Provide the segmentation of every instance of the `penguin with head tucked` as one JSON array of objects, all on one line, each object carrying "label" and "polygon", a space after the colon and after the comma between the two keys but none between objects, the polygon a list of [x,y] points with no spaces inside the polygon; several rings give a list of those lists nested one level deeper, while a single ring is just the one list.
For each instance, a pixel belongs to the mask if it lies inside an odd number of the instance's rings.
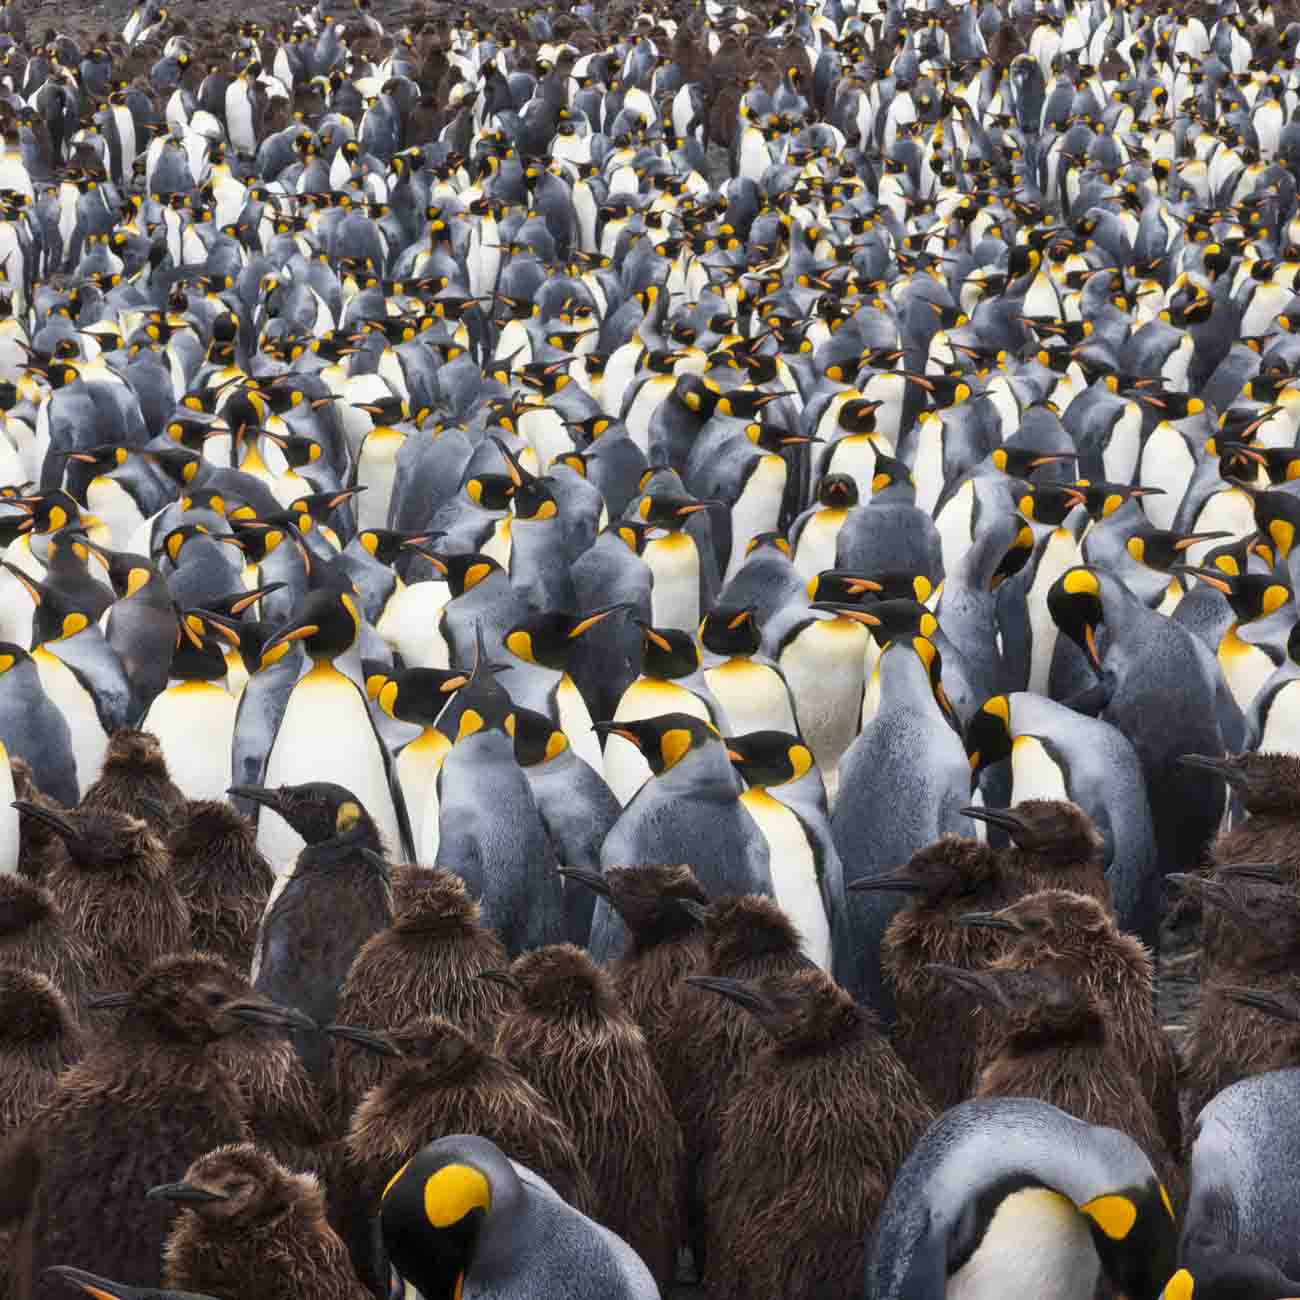
[{"label": "penguin with head tucked", "polygon": [[[641,751],[654,773],[635,795],[605,839],[601,852],[602,868],[677,863],[689,864],[705,891],[712,896],[773,892],[767,840],[740,802],[738,784],[720,735],[710,724],[681,712],[638,721],[596,724],[599,731],[622,736]],[[620,951],[626,937],[622,921],[602,899],[597,902],[590,947],[599,960]]]},{"label": "penguin with head tucked", "polygon": [[[44,690],[35,660],[29,653],[13,643],[0,642],[0,738],[11,760],[18,757],[29,764],[33,781],[44,794],[64,805],[75,805],[79,796],[78,776],[68,721]],[[86,772],[86,782],[93,778],[93,772]]]},{"label": "penguin with head tucked", "polygon": [[879,1300],[935,1300],[977,1278],[990,1279],[980,1285],[1019,1289],[1030,1278],[1039,1295],[1086,1300],[1103,1276],[1126,1295],[1156,1299],[1175,1268],[1176,1228],[1172,1207],[1148,1158],[1127,1134],[1088,1125],[1037,1099],[999,1098],[968,1101],[946,1112],[933,1124],[903,1163],[872,1235],[867,1266],[867,1291]]},{"label": "penguin with head tucked", "polygon": [[460,1134],[433,1141],[393,1175],[382,1198],[380,1217],[385,1245],[396,1272],[430,1300],[449,1300],[458,1293],[468,1300],[476,1296],[527,1297],[537,1289],[561,1291],[581,1300],[652,1300],[658,1293],[651,1273],[624,1242],[563,1201],[539,1175],[508,1158],[499,1147],[484,1138]]}]

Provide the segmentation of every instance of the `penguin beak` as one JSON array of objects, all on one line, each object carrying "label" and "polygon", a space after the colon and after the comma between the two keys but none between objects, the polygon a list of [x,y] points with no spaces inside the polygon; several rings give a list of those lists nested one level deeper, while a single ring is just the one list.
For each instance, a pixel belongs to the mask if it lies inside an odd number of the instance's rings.
[{"label": "penguin beak", "polygon": [[956,985],[985,1003],[1009,1009],[1011,1004],[994,976],[985,971],[974,971],[940,963],[927,963],[923,969],[936,977]]},{"label": "penguin beak", "polygon": [[809,604],[811,609],[834,614],[869,627],[877,627],[881,625],[881,620],[856,606],[838,604],[834,602],[815,602]]},{"label": "penguin beak", "polygon": [[377,1054],[393,1058],[400,1057],[400,1051],[388,1037],[376,1032],[360,1028],[335,1023],[325,1026],[325,1034],[347,1041]]},{"label": "penguin beak", "polygon": [[608,883],[600,872],[584,868],[560,867],[557,872],[567,880],[571,880],[586,887],[602,897],[609,897],[610,893]]},{"label": "penguin beak", "polygon": [[67,1266],[52,1266],[45,1270],[46,1275],[57,1276],[70,1283],[93,1300],[132,1300],[138,1294],[135,1288],[121,1284],[88,1272]]},{"label": "penguin beak", "polygon": [[706,976],[688,976],[684,982],[717,994],[755,1014],[763,1014],[771,1009],[767,1001],[752,985],[745,981],[722,977]]},{"label": "penguin beak", "polygon": [[164,1200],[181,1203],[207,1203],[229,1201],[229,1196],[224,1193],[211,1191],[185,1182],[179,1182],[155,1186],[146,1192],[146,1198],[152,1200]]},{"label": "penguin beak", "polygon": [[991,929],[1016,934],[1020,933],[1018,926],[1011,920],[989,912],[963,914],[957,918],[957,924],[969,927]]},{"label": "penguin beak", "polygon": [[1262,1012],[1276,1019],[1291,1023],[1300,1023],[1300,1009],[1279,997],[1273,991],[1237,986],[1220,986],[1221,993],[1233,1002]]},{"label": "penguin beak", "polygon": [[924,882],[918,877],[908,874],[906,867],[877,876],[862,877],[846,885],[847,890],[853,892],[876,892],[895,891],[907,893],[923,893],[926,887]]},{"label": "penguin beak", "polygon": [[475,978],[484,980],[501,985],[512,990],[517,993],[522,992],[521,984],[509,971],[496,969],[480,971]]},{"label": "penguin beak", "polygon": [[319,633],[319,624],[311,622],[292,622],[268,640],[263,649],[263,655],[282,644],[298,640],[304,640]]},{"label": "penguin beak", "polygon": [[1290,886],[1293,882],[1293,873],[1288,865],[1281,863],[1254,862],[1228,864],[1218,867],[1217,875],[1220,879],[1239,880],[1282,886]]},{"label": "penguin beak", "polygon": [[1232,596],[1232,586],[1213,570],[1201,568],[1195,566],[1174,564],[1170,566],[1170,572],[1182,574],[1189,574],[1197,578],[1225,596]]},{"label": "penguin beak", "polygon": [[287,1030],[318,1031],[319,1027],[316,1022],[298,1009],[259,999],[230,1004],[226,1009],[229,1015],[240,1021],[253,1026]]},{"label": "penguin beak", "polygon": [[278,791],[267,787],[248,785],[236,785],[228,788],[227,794],[237,798],[242,798],[275,811],[280,811],[281,799]]},{"label": "penguin beak", "polygon": [[1024,821],[1011,810],[990,809],[976,806],[969,806],[959,810],[962,816],[1001,828],[1013,835],[1024,829]]},{"label": "penguin beak", "polygon": [[1235,788],[1243,788],[1248,782],[1244,771],[1236,767],[1230,760],[1195,754],[1185,754],[1176,759],[1176,765],[1216,775]]},{"label": "penguin beak", "polygon": [[643,748],[641,740],[635,732],[620,724],[612,722],[598,722],[592,724],[593,729],[600,735],[616,735],[625,739],[639,750]]},{"label": "penguin beak", "polygon": [[568,635],[569,639],[577,639],[615,613],[634,608],[629,602],[618,602],[602,609],[595,610],[575,625]]},{"label": "penguin beak", "polygon": [[25,800],[14,800],[10,805],[22,815],[28,816],[46,825],[65,842],[75,839],[78,833],[73,823],[57,811]]}]

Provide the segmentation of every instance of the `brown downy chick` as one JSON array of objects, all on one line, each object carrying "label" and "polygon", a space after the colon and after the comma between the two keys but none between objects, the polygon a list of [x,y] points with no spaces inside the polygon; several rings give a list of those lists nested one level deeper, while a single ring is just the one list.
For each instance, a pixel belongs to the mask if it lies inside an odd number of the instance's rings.
[{"label": "brown downy chick", "polygon": [[1113,913],[1111,893],[1105,872],[1105,842],[1084,810],[1069,800],[1024,800],[1011,809],[966,808],[963,814],[1005,830],[1012,843],[1000,853],[1002,869],[1010,881],[1017,882],[1020,893],[1032,893],[1042,889],[1063,889],[1092,897]]},{"label": "brown downy chick", "polygon": [[187,800],[170,778],[161,744],[151,733],[123,727],[111,736],[99,777],[83,794],[79,809],[112,811],[147,820],[156,833],[165,838],[185,816]]},{"label": "brown downy chick", "polygon": [[381,1080],[358,1105],[344,1143],[345,1166],[339,1173],[347,1220],[344,1235],[363,1283],[375,1289],[388,1275],[372,1254],[374,1216],[383,1189],[395,1171],[431,1141],[449,1134],[472,1134],[486,1138],[545,1180],[565,1200],[586,1214],[592,1209],[593,1193],[572,1134],[547,1100],[515,1068],[453,1024],[439,1017],[420,1017],[384,1035],[339,1025],[329,1026],[329,1033],[391,1058]]},{"label": "brown downy chick", "polygon": [[[0,968],[0,1140],[17,1131],[35,1113],[53,1089],[58,1075],[81,1055],[81,1035],[61,994],[44,974],[5,965]],[[17,1230],[0,1228],[0,1298],[14,1296]]]},{"label": "brown downy chick", "polygon": [[908,895],[908,903],[892,917],[882,943],[882,966],[895,991],[897,1013],[892,1036],[894,1048],[940,1112],[972,1095],[977,1063],[977,1033],[972,1020],[981,1010],[969,993],[950,982],[935,977],[929,966],[935,962],[977,970],[1000,956],[1004,946],[1000,933],[959,925],[958,918],[969,911],[995,910],[1019,896],[1019,888],[1003,874],[1000,854],[977,840],[946,836],[915,854],[905,868],[850,883],[849,890],[896,890]]},{"label": "brown downy chick", "polygon": [[[470,898],[460,877],[440,869],[405,866],[393,870],[394,917],[390,926],[371,937],[356,956],[343,986],[336,1015],[339,1022],[389,1031],[417,1016],[442,1016],[475,1038],[490,1037],[508,999],[504,987],[477,977],[508,964],[506,952],[495,933],[481,926],[479,905]],[[357,1104],[383,1075],[383,1059],[373,1051],[339,1039],[324,1076],[322,1099],[333,1131],[344,1134]]]},{"label": "brown downy chick", "polygon": [[814,1296],[821,1300],[854,1300],[861,1295],[866,1245],[899,1165],[934,1117],[919,1087],[880,1032],[873,1015],[819,969],[746,980],[695,976],[689,982],[739,1005],[761,1028],[765,1041],[722,1112],[719,1143],[708,1170],[710,1296],[720,1300],[767,1300],[775,1296]]},{"label": "brown downy chick", "polygon": [[250,1143],[220,1147],[191,1164],[182,1182],[157,1186],[149,1192],[150,1199],[180,1208],[165,1247],[164,1284],[172,1289],[209,1294],[217,1300],[305,1300],[368,1300],[369,1294],[358,1280],[344,1245],[325,1220],[325,1195],[315,1176],[292,1172]]},{"label": "brown downy chick", "polygon": [[575,1137],[578,1154],[590,1176],[594,1195],[592,1216],[627,1242],[646,1264],[662,1288],[672,1282],[675,1272],[684,1186],[684,1162],[681,1132],[640,1028],[620,1003],[610,975],[574,945],[553,945],[516,958],[506,978],[518,993],[518,1006],[508,1010],[498,1027],[495,1049],[547,1098]]},{"label": "brown downy chick", "polygon": [[1130,1066],[1110,1042],[1101,1001],[1087,988],[1051,963],[1031,969],[962,970],[952,967],[936,967],[936,973],[966,988],[990,1009],[990,1062],[981,1073],[975,1095],[981,1097],[1020,1097],[1040,1099],[1090,1124],[1114,1128],[1129,1135],[1150,1158],[1169,1194],[1179,1201],[1183,1188],[1176,1152],[1168,1151],[1149,1101]]},{"label": "brown downy chick", "polygon": [[47,976],[66,1000],[73,1019],[79,1023],[84,1019],[86,999],[89,995],[88,983],[94,959],[88,946],[65,925],[62,913],[48,889],[18,875],[0,875],[0,963],[29,970]]},{"label": "brown downy chick", "polygon": [[630,938],[626,951],[609,966],[623,1004],[642,1029],[654,1061],[675,1105],[676,1100],[670,1080],[673,1064],[672,1023],[683,987],[683,976],[706,970],[708,937],[703,925],[703,911],[709,900],[689,865],[612,868],[602,873],[562,867],[560,873],[606,897],[627,926]]},{"label": "brown downy chick", "polygon": [[[1129,1064],[1151,1105],[1167,1150],[1181,1151],[1177,1069],[1173,1048],[1155,1016],[1153,962],[1138,938],[1121,932],[1110,915],[1095,899],[1063,890],[1043,890],[1026,897],[995,913],[973,914],[962,919],[965,924],[1000,930],[1010,938],[1008,949],[995,965],[1001,969],[1030,969],[1051,962],[1070,980],[1084,985],[1100,1001],[1116,1052]],[[987,1062],[987,1042],[982,1045],[982,1060]]]},{"label": "brown downy chick", "polygon": [[254,826],[225,801],[187,802],[183,818],[172,827],[168,843],[173,881],[190,910],[190,942],[195,949],[216,954],[244,973],[250,970],[259,927],[274,881],[274,872],[257,848]]},{"label": "brown downy chick", "polygon": [[290,1026],[302,1017],[248,993],[246,983],[209,968],[210,961],[180,954],[155,962],[124,992],[97,998],[98,1005],[123,1011],[113,1033],[98,1040],[81,1061],[63,1073],[43,1106],[0,1155],[0,1219],[22,1218],[17,1295],[35,1300],[59,1300],[64,1288],[45,1268],[74,1259],[107,1277],[130,1277],[137,1286],[160,1286],[162,1248],[171,1217],[170,1207],[146,1200],[146,1192],[215,1146],[247,1139],[241,1099],[234,1080],[212,1050],[215,1043],[251,1023]]},{"label": "brown downy chick", "polygon": [[[754,1055],[764,1044],[763,1031],[756,1021],[733,1003],[684,982],[671,1028],[669,1056],[671,1067],[665,1082],[681,1125],[687,1161],[687,1213],[690,1242],[700,1274],[706,1270],[707,1217],[711,1210],[704,1196],[704,1171],[717,1142],[722,1111],[747,1072]],[[720,900],[709,907],[705,923],[709,941],[707,972],[710,976],[749,979],[804,970],[812,965],[801,950],[801,937],[773,899],[752,895]]]},{"label": "brown downy chick", "polygon": [[61,812],[31,804],[19,804],[25,819],[43,820],[64,841],[65,857],[49,874],[47,885],[62,911],[66,931],[92,953],[89,979],[93,989],[119,989],[129,985],[155,960],[188,947],[189,913],[171,878],[166,850],[161,840],[144,821],[116,811],[76,809]]},{"label": "brown downy chick", "polygon": [[[1207,916],[1219,911],[1231,919],[1235,941],[1221,950],[1219,962],[1203,983],[1196,1019],[1184,1051],[1184,1075],[1189,1117],[1194,1118],[1215,1095],[1228,1085],[1271,1068],[1282,1037],[1276,1018],[1261,1010],[1257,1002],[1243,1002],[1226,991],[1248,987],[1262,994],[1285,993],[1300,960],[1300,897],[1289,883],[1271,883],[1258,877],[1268,874],[1265,868],[1249,868],[1249,876],[1223,869],[1214,879],[1178,877],[1180,883],[1192,882]],[[1290,869],[1282,866],[1273,873],[1276,882],[1289,878]]]},{"label": "brown downy chick", "polygon": [[[18,864],[18,874],[28,879],[43,883],[52,867],[64,857],[63,841],[47,824],[33,817],[22,817],[20,821],[20,842]],[[10,755],[10,763],[16,801],[60,811],[63,806],[43,793],[35,783],[30,766],[18,756]]]},{"label": "brown downy chick", "polygon": [[[1275,863],[1289,869],[1289,884],[1300,884],[1300,757],[1292,754],[1248,752],[1220,758],[1187,754],[1180,759],[1181,765],[1211,772],[1223,779],[1249,816],[1217,837],[1210,849],[1211,864],[1214,868],[1256,863]],[[1241,937],[1231,913],[1217,907],[1202,915],[1201,979],[1209,980],[1223,955],[1231,963]]]}]

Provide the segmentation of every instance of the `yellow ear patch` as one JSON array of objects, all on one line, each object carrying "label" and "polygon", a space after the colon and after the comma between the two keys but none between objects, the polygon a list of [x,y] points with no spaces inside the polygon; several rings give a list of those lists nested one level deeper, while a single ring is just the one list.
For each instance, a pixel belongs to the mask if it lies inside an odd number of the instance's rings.
[{"label": "yellow ear patch", "polygon": [[380,707],[387,716],[395,717],[394,711],[398,696],[398,682],[388,678],[378,691],[377,700]]},{"label": "yellow ear patch", "polygon": [[88,620],[85,615],[79,612],[72,612],[65,617],[62,624],[62,637],[70,637],[86,629],[88,625]]},{"label": "yellow ear patch", "polygon": [[1283,520],[1275,519],[1269,523],[1268,528],[1269,535],[1278,547],[1284,558],[1288,555],[1294,541],[1295,529],[1291,524]]},{"label": "yellow ear patch", "polygon": [[10,670],[14,665],[16,661],[16,657],[9,654],[0,655],[0,673],[4,673]]},{"label": "yellow ear patch", "polygon": [[1063,582],[1064,590],[1070,595],[1099,595],[1099,584],[1095,575],[1086,569],[1075,569],[1066,575]]},{"label": "yellow ear patch", "polygon": [[135,567],[128,572],[126,596],[129,597],[134,595],[149,582],[152,575],[149,570],[143,567]]},{"label": "yellow ear patch", "polygon": [[1185,1269],[1179,1269],[1168,1281],[1162,1294],[1162,1300],[1192,1300],[1194,1289],[1194,1281],[1191,1274]]},{"label": "yellow ear patch", "polygon": [[1009,701],[1007,696],[1000,695],[990,698],[982,707],[982,711],[998,718],[1009,728],[1010,724],[1009,717]]},{"label": "yellow ear patch", "polygon": [[505,640],[505,647],[518,658],[529,663],[536,663],[535,656],[533,651],[531,634],[517,630],[508,634]]},{"label": "yellow ear patch", "polygon": [[1262,598],[1262,609],[1265,614],[1271,614],[1286,604],[1290,594],[1286,588],[1280,585],[1271,585],[1265,591]]},{"label": "yellow ear patch", "polygon": [[481,730],[484,725],[484,719],[478,712],[472,709],[466,709],[460,720],[456,740],[463,740]]},{"label": "yellow ear patch", "polygon": [[567,750],[569,746],[567,738],[561,730],[554,730],[547,741],[545,752],[545,760],[550,761],[559,756]]},{"label": "yellow ear patch", "polygon": [[464,581],[464,590],[468,591],[488,576],[492,571],[491,566],[482,563],[473,565],[466,571]]},{"label": "yellow ear patch", "polygon": [[1158,1184],[1161,1201],[1165,1208],[1171,1219],[1176,1219],[1176,1217],[1173,1206],[1167,1191],[1163,1183]]},{"label": "yellow ear patch", "polygon": [[348,830],[358,822],[363,814],[359,805],[352,801],[346,801],[339,808],[336,814],[336,832],[342,833]]},{"label": "yellow ear patch", "polygon": [[1126,1238],[1137,1219],[1137,1210],[1131,1199],[1122,1195],[1105,1195],[1094,1199],[1079,1207],[1081,1212],[1094,1221],[1108,1238],[1118,1241]]},{"label": "yellow ear patch", "polygon": [[665,732],[661,739],[660,746],[665,770],[672,768],[691,749],[692,743],[691,732],[681,728],[674,728]]},{"label": "yellow ear patch", "polygon": [[424,1190],[424,1205],[426,1217],[434,1228],[446,1228],[458,1223],[477,1207],[486,1210],[491,1207],[491,1191],[487,1178],[478,1170],[466,1165],[446,1165],[427,1180]]},{"label": "yellow ear patch", "polygon": [[795,744],[788,748],[787,755],[791,765],[792,774],[790,781],[798,781],[812,768],[814,760],[810,750],[802,744]]}]

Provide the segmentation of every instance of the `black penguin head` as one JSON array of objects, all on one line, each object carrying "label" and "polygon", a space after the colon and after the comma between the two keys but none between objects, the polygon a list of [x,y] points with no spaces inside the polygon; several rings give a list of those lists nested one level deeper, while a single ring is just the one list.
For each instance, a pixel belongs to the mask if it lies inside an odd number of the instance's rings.
[{"label": "black penguin head", "polygon": [[[494,1207],[494,1186],[501,1166],[487,1160],[465,1138],[452,1138],[431,1144],[393,1174],[382,1195],[379,1214],[385,1248],[395,1270],[427,1300],[459,1300],[483,1226]],[[490,1148],[508,1170],[509,1165],[495,1148]]]},{"label": "black penguin head", "polygon": [[517,763],[524,768],[538,766],[559,757],[569,749],[568,737],[546,715],[536,711],[515,707],[514,753]]},{"label": "black penguin head", "polygon": [[516,727],[514,706],[508,693],[496,679],[497,666],[487,661],[480,628],[476,663],[470,679],[458,692],[442,721],[442,726],[453,741],[460,742],[478,734],[496,731],[513,738]]},{"label": "black penguin head", "polygon": [[1143,528],[1129,537],[1125,545],[1127,551],[1131,558],[1151,568],[1166,572],[1181,563],[1188,549],[1199,542],[1212,541],[1232,537],[1228,532],[1187,533],[1151,528]]},{"label": "black penguin head", "polygon": [[424,727],[433,726],[455,692],[469,681],[468,672],[457,669],[399,669],[378,660],[362,659],[362,669],[368,698],[375,701],[387,716]]},{"label": "black penguin head", "polygon": [[347,651],[354,643],[359,632],[361,619],[352,595],[334,586],[309,591],[288,623],[272,636],[263,649],[261,666],[270,667],[288,653],[295,641],[301,641],[309,655],[318,662],[331,660]]},{"label": "black penguin head", "polygon": [[1275,1264],[1259,1255],[1230,1253],[1221,1249],[1222,1243],[1216,1239],[1206,1242],[1207,1249],[1197,1249],[1194,1264],[1179,1269],[1167,1282],[1161,1294],[1161,1300],[1212,1300],[1216,1297],[1250,1297],[1254,1300],[1283,1300],[1300,1295],[1300,1282],[1288,1278]]},{"label": "black penguin head", "polygon": [[712,743],[721,744],[721,737],[712,725],[690,715],[675,712],[644,720],[623,722],[596,722],[593,727],[601,734],[620,736],[640,750],[656,776],[668,772],[693,751]]},{"label": "black penguin head", "polygon": [[619,603],[580,616],[557,612],[544,612],[532,615],[508,631],[503,641],[504,647],[519,659],[561,672],[567,664],[569,653],[583,636],[615,613],[626,610],[629,606]]},{"label": "black penguin head", "polygon": [[59,1265],[45,1269],[46,1275],[59,1278],[91,1300],[212,1300],[198,1293],[138,1287],[68,1266]]},{"label": "black penguin head", "polygon": [[698,500],[685,494],[668,491],[652,491],[642,496],[637,508],[641,521],[654,527],[677,530],[683,527],[691,515],[708,509],[710,503]]},{"label": "black penguin head", "polygon": [[1192,566],[1174,565],[1173,572],[1191,574],[1225,596],[1237,621],[1246,622],[1269,615],[1286,606],[1293,598],[1293,593],[1285,580],[1273,574],[1238,573],[1231,574],[1218,569],[1200,568]]},{"label": "black penguin head", "polygon": [[429,551],[422,547],[412,547],[426,557],[446,580],[454,598],[462,596],[496,573],[505,574],[499,563],[490,557],[479,553],[442,554]]},{"label": "black penguin head", "polygon": [[278,814],[310,845],[320,844],[339,836],[360,833],[366,830],[377,840],[377,831],[368,814],[355,795],[343,787],[330,782],[311,782],[295,785],[283,785],[274,789],[257,786],[232,786],[228,793],[256,803]]},{"label": "black penguin head", "polygon": [[365,551],[382,565],[391,566],[398,558],[404,549],[413,549],[437,539],[442,534],[435,531],[416,532],[369,528],[357,532],[356,540]]},{"label": "black penguin head", "polygon": [[1017,503],[1017,508],[1026,519],[1055,526],[1063,523],[1077,506],[1087,506],[1087,498],[1082,486],[1053,483],[1037,483],[1027,485],[1028,490],[1023,493]]},{"label": "black penguin head", "polygon": [[773,730],[765,730],[726,739],[728,758],[751,788],[762,788],[787,784],[799,780],[814,767],[813,755],[797,736]]},{"label": "black penguin head", "polygon": [[1104,618],[1100,579],[1094,570],[1084,566],[1078,566],[1067,571],[1053,584],[1048,593],[1048,610],[1059,630],[1067,635],[1083,650],[1094,669],[1101,672],[1101,655],[1097,643],[1096,632]]},{"label": "black penguin head", "polygon": [[198,1045],[214,1042],[254,1026],[290,1030],[316,1030],[316,1024],[299,1011],[270,1002],[253,991],[247,980],[227,964],[206,954],[178,954],[156,960],[127,992],[100,995],[90,1000],[91,1009],[125,1011],[124,1025],[163,1040]]},{"label": "black penguin head", "polygon": [[1001,472],[1012,478],[1021,479],[1027,478],[1037,470],[1046,466],[1077,461],[1077,453],[1044,452],[1034,448],[1005,446],[994,449],[990,456],[991,463]]},{"label": "black penguin head", "polygon": [[700,627],[700,640],[705,648],[715,654],[734,656],[747,656],[755,654],[761,646],[761,630],[755,616],[755,607],[717,606],[702,621]]},{"label": "black penguin head", "polygon": [[860,495],[856,480],[847,474],[831,473],[823,476],[818,485],[817,498],[819,505],[831,509],[847,509],[859,505]]},{"label": "black penguin head", "polygon": [[673,628],[656,628],[641,620],[634,620],[642,631],[643,643],[642,672],[645,676],[665,680],[672,680],[687,676],[697,671],[700,665],[700,655],[695,640],[687,633]]}]

